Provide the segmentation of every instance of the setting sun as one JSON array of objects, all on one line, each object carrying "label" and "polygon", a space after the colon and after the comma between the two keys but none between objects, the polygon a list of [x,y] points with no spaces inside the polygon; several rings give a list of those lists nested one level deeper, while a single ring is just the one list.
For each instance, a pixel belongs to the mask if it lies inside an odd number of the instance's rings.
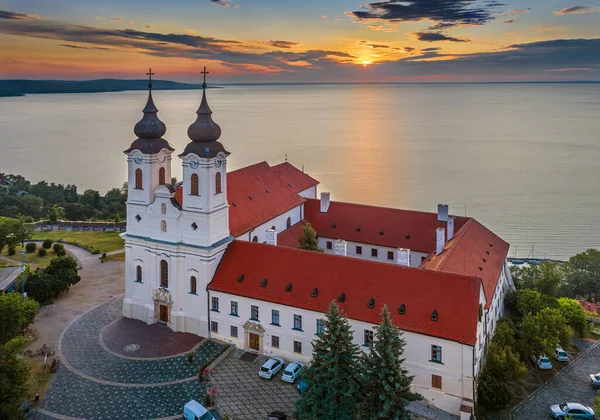
[{"label": "setting sun", "polygon": [[366,67],[368,65],[372,64],[372,62],[367,60],[363,61],[362,60],[362,65]]}]

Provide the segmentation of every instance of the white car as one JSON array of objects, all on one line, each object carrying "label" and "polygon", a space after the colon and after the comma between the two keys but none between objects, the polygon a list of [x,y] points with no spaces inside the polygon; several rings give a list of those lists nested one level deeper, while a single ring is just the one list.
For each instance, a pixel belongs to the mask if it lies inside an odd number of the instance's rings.
[{"label": "white car", "polygon": [[302,368],[305,367],[300,363],[295,362],[287,365],[281,378],[284,381],[290,383],[294,383],[299,376]]},{"label": "white car", "polygon": [[538,368],[542,370],[548,370],[552,369],[552,365],[550,360],[547,356],[543,355],[541,355],[538,357],[531,355],[531,358]]},{"label": "white car", "polygon": [[569,362],[569,360],[568,353],[561,348],[559,346],[555,351],[555,357],[557,361],[562,362]]},{"label": "white car", "polygon": [[271,358],[264,363],[261,368],[259,372],[259,376],[263,378],[270,379],[282,368],[284,363],[282,359],[278,358]]},{"label": "white car", "polygon": [[201,404],[194,400],[190,400],[184,407],[184,420],[214,420],[213,415]]}]

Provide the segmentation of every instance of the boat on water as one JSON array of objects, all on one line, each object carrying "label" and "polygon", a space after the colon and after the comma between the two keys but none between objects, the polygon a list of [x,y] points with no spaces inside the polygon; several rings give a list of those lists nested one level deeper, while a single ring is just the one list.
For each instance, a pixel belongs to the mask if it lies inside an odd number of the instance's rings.
[{"label": "boat on water", "polygon": [[521,265],[525,263],[525,261],[516,259],[514,259],[510,262],[514,265]]}]

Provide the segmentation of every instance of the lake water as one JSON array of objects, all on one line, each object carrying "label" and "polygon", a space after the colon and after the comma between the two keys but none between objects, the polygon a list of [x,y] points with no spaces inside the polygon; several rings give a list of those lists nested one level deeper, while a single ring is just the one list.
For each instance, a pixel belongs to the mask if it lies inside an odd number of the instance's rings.
[{"label": "lake water", "polygon": [[[264,160],[272,164],[283,162],[286,152],[290,162],[321,181],[320,190],[332,192],[332,199],[436,212],[437,203],[448,203],[452,214],[473,216],[511,243],[511,255],[526,256],[534,245],[535,257],[564,258],[593,246],[600,249],[600,84],[444,84],[436,85],[329,85],[307,86],[240,86],[208,91],[213,116],[223,129],[221,141],[231,153],[228,166],[231,170]],[[92,94],[34,95],[20,98],[0,98],[0,172],[19,173],[34,181],[44,180],[78,185],[80,191],[89,188],[105,191],[126,181],[126,159],[122,153],[134,139],[133,126],[141,117],[146,94],[142,92]],[[179,154],[188,142],[186,129],[194,120],[200,97],[198,91],[157,91],[154,95],[160,118],[168,125],[166,137]],[[175,156],[173,175],[180,177],[179,159]]]}]

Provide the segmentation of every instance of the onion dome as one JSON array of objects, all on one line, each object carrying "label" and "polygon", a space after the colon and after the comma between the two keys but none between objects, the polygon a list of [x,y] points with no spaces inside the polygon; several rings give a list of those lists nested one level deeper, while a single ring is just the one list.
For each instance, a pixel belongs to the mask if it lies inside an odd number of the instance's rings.
[{"label": "onion dome", "polygon": [[189,126],[188,133],[189,138],[194,142],[210,142],[217,141],[221,135],[221,129],[219,125],[213,121],[211,116],[212,112],[207,102],[206,95],[206,83],[202,83],[203,91],[202,98],[200,106],[196,112],[197,116],[196,121]]}]

